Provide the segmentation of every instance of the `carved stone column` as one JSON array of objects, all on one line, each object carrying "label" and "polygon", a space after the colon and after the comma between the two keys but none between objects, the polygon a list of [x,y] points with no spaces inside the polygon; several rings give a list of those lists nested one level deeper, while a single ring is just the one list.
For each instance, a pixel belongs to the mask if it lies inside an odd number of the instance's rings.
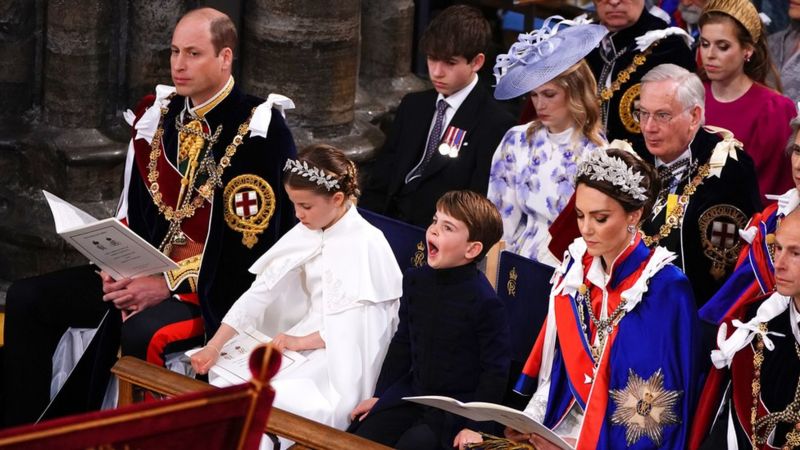
[{"label": "carved stone column", "polygon": [[128,89],[127,96],[127,104],[131,107],[143,96],[154,92],[155,85],[162,84],[171,84],[170,65],[170,44],[174,27],[178,20],[187,10],[185,0],[133,0],[129,9],[129,33],[130,37],[127,54],[126,68]]},{"label": "carved stone column", "polygon": [[377,122],[386,112],[395,108],[406,93],[422,90],[429,86],[426,82],[411,74],[412,46],[414,19],[414,0],[396,0],[389,2],[378,0],[361,0],[362,10],[362,39],[359,86],[363,89],[357,101],[357,108],[365,111]]},{"label": "carved stone column", "polygon": [[44,57],[44,119],[49,125],[70,128],[95,128],[101,125],[106,114],[105,105],[109,90],[109,69],[111,26],[111,11],[110,2],[98,0],[51,0],[47,2],[46,19],[46,37]]},{"label": "carved stone column", "polygon": [[44,31],[30,33],[29,38],[42,48],[42,85],[34,88],[41,91],[41,117],[30,116],[24,127],[15,128],[14,133],[0,137],[0,169],[6,176],[0,195],[0,279],[11,280],[85,262],[85,258],[72,251],[54,231],[52,217],[41,192],[43,188],[62,197],[100,218],[106,217],[113,212],[119,194],[121,168],[126,148],[124,141],[113,140],[104,132],[113,119],[111,108],[115,103],[117,73],[112,52],[117,50],[119,18],[112,9],[115,3],[102,0],[50,0],[45,2],[19,2],[44,8],[42,12]]},{"label": "carved stone column", "polygon": [[244,4],[242,42],[242,78],[246,91],[265,97],[272,92],[283,94],[293,99],[298,109],[289,112],[289,121],[299,147],[315,141],[324,141],[341,148],[355,159],[368,158],[377,146],[382,145],[383,137],[379,131],[363,120],[356,120],[354,107],[358,74],[358,56],[360,44],[360,0],[344,0],[333,3],[313,0],[254,0]]},{"label": "carved stone column", "polygon": [[20,115],[33,105],[33,94],[35,89],[36,43],[34,36],[36,21],[36,2],[28,0],[0,0],[0,57],[0,115],[4,118],[13,118]]}]

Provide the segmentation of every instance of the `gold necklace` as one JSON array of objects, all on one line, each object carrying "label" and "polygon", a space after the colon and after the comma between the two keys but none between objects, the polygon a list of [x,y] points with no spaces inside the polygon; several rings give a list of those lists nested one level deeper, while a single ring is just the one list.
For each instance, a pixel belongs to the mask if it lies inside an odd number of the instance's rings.
[{"label": "gold necklace", "polygon": [[[228,166],[238,147],[243,141],[244,136],[249,129],[249,123],[256,108],[252,109],[250,115],[246,121],[240,125],[237,134],[226,148],[225,153],[218,164],[213,162],[213,155],[209,147],[201,165],[201,171],[208,172],[208,177],[203,185],[198,188],[197,193],[191,200],[189,195],[184,196],[175,208],[164,203],[158,180],[159,174],[157,167],[158,160],[161,154],[161,140],[164,132],[163,125],[164,118],[168,112],[167,108],[163,106],[157,129],[152,139],[148,165],[148,175],[149,189],[154,203],[158,210],[170,223],[169,228],[159,248],[163,252],[168,255],[173,244],[178,245],[186,242],[181,227],[182,221],[191,217],[195,214],[197,208],[201,207],[206,200],[211,200],[215,188],[222,186],[222,174]],[[188,179],[182,177],[182,184],[188,185]]]},{"label": "gold necklace", "polygon": [[687,205],[691,196],[695,193],[697,188],[709,174],[709,164],[707,163],[699,168],[697,173],[690,183],[685,186],[674,208],[665,219],[665,223],[659,228],[659,233],[652,236],[642,236],[643,242],[649,247],[654,244],[658,244],[660,240],[668,236],[674,228],[679,227]]}]

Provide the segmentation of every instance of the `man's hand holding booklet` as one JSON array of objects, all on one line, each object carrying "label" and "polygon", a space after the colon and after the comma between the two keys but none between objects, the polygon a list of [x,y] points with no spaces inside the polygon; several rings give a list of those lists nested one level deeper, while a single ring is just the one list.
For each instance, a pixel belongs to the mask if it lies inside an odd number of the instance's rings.
[{"label": "man's hand holding booklet", "polygon": [[168,271],[178,268],[176,263],[115,218],[98,220],[87,213],[47,191],[43,191],[52,212],[57,233],[92,262],[115,279],[136,278]]}]

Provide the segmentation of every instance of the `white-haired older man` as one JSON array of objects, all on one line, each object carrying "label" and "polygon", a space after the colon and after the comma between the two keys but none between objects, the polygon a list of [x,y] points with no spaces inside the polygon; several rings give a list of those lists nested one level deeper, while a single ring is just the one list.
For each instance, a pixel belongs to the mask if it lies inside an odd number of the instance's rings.
[{"label": "white-haired older man", "polygon": [[610,31],[598,47],[587,56],[586,60],[597,80],[601,104],[602,120],[609,140],[622,139],[630,141],[638,151],[645,151],[641,147],[642,135],[633,115],[638,98],[641,78],[648,70],[660,64],[669,62],[691,70],[695,70],[695,60],[689,44],[691,39],[685,31],[676,27],[672,27],[648,11],[645,0],[594,0],[598,21]]},{"label": "white-haired older man", "polygon": [[642,229],[647,245],[661,245],[676,253],[678,257],[675,263],[683,269],[692,284],[698,306],[704,304],[719,288],[729,274],[737,259],[740,246],[738,231],[761,206],[753,162],[737,145],[730,131],[704,126],[704,88],[698,76],[674,64],[662,64],[652,69],[643,77],[639,107],[635,114],[641,128],[647,150],[652,155],[662,183],[662,188],[651,216],[643,220]]}]

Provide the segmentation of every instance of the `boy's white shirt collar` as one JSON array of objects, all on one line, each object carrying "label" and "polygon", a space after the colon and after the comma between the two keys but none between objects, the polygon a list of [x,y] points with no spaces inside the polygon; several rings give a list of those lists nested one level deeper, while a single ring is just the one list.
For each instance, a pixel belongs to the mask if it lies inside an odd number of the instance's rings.
[{"label": "boy's white shirt collar", "polygon": [[449,106],[446,114],[452,111],[453,115],[465,100],[478,83],[478,74],[474,72],[472,81],[465,87],[447,97],[440,93],[437,96],[436,104],[438,104],[439,100],[444,99]]}]

